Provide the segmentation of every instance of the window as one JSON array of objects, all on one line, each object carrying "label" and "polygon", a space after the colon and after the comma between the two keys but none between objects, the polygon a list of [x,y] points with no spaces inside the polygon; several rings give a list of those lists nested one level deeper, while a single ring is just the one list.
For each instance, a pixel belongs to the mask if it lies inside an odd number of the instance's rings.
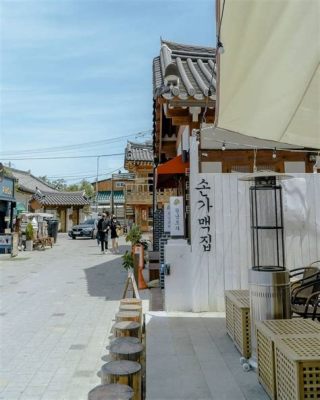
[{"label": "window", "polygon": [[123,182],[116,182],[116,187],[124,187],[125,185],[125,183]]}]

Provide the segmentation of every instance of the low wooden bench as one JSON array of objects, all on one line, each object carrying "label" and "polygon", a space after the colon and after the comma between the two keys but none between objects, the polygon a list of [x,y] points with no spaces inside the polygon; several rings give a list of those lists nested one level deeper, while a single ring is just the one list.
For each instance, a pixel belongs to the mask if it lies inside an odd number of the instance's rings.
[{"label": "low wooden bench", "polygon": [[149,261],[149,279],[150,281],[154,280],[159,279],[160,275],[160,264],[158,263],[152,262],[151,264]]},{"label": "low wooden bench", "polygon": [[33,246],[34,248],[43,249],[48,246],[49,248],[49,245],[52,249],[54,240],[52,237],[42,237],[44,238],[40,238],[36,239],[33,243]]}]

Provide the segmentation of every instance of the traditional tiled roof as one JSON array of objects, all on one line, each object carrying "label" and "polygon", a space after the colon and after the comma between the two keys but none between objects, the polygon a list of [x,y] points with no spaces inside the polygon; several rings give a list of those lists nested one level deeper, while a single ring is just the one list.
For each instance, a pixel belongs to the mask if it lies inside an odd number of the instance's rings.
[{"label": "traditional tiled roof", "polygon": [[152,143],[138,143],[128,142],[125,151],[125,163],[129,161],[139,162],[152,163],[153,161],[153,147]]},{"label": "traditional tiled roof", "polygon": [[196,46],[186,45],[162,40],[161,45],[160,56],[153,59],[153,82],[154,98],[161,96],[168,100],[176,98],[182,100],[192,99],[200,101],[206,99],[209,94],[211,100],[215,100],[216,86],[215,49],[210,47]]},{"label": "traditional tiled roof", "polygon": [[41,205],[46,206],[82,206],[90,204],[82,191],[80,192],[46,192],[38,190],[33,196],[32,198],[38,201]]},{"label": "traditional tiled roof", "polygon": [[[97,197],[98,204],[99,203],[110,203],[111,201],[111,191],[99,191]],[[124,204],[125,202],[124,192],[122,191],[113,191],[113,202],[117,204]]]},{"label": "traditional tiled roof", "polygon": [[58,191],[39,178],[38,178],[33,175],[28,171],[24,171],[12,168],[8,168],[11,172],[14,177],[14,178],[18,180],[18,186],[20,190],[25,191],[29,193],[35,193],[37,188],[42,191],[49,192],[58,192]]}]

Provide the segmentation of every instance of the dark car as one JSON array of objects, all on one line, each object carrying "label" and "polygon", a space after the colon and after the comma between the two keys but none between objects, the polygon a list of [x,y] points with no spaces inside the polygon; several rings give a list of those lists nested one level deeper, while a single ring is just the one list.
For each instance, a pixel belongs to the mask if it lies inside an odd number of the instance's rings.
[{"label": "dark car", "polygon": [[76,239],[78,237],[87,237],[93,239],[95,238],[96,234],[95,230],[96,224],[96,220],[94,219],[88,219],[82,223],[73,226],[71,231],[68,232],[68,234],[72,239]]}]

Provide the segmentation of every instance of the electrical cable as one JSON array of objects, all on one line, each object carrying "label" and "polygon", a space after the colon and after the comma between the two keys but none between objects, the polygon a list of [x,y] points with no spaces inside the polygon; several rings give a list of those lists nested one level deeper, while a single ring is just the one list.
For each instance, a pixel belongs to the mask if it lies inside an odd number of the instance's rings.
[{"label": "electrical cable", "polygon": [[8,161],[33,160],[46,160],[65,159],[75,159],[88,158],[107,157],[119,156],[123,156],[125,153],[121,152],[123,153],[104,154],[96,155],[86,155],[76,156],[63,156],[43,157],[38,157],[18,158],[2,158],[3,161]]},{"label": "electrical cable", "polygon": [[115,143],[121,141],[126,138],[133,137],[137,138],[142,137],[151,132],[151,130],[147,130],[145,131],[141,131],[134,133],[126,135],[111,138],[97,141],[93,141],[75,144],[69,145],[52,147],[48,148],[40,148],[31,150],[11,151],[0,152],[0,156],[3,155],[5,156],[12,155],[35,154],[40,153],[48,153],[66,151],[78,150],[83,148],[88,149],[88,147],[92,147],[101,146],[107,144]]}]

